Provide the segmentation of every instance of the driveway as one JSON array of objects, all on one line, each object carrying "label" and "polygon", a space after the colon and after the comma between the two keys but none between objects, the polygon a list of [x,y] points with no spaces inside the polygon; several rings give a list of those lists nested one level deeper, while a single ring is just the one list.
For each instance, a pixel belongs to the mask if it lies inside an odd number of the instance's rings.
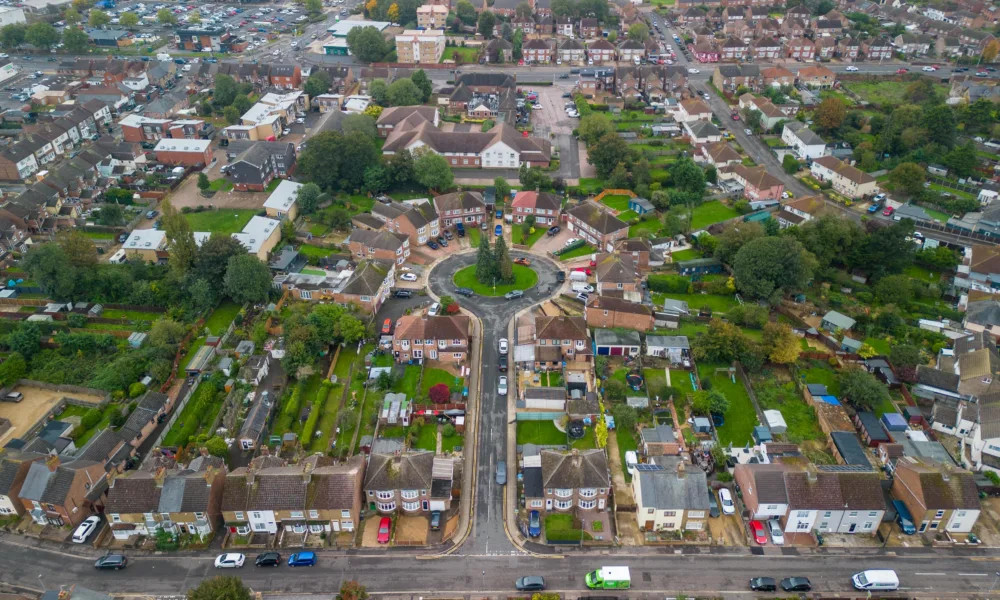
[{"label": "driveway", "polygon": [[[561,230],[555,236],[543,235],[532,247],[530,251],[551,256],[552,251],[560,249],[566,245],[566,241],[573,236],[573,232],[571,232],[565,227],[560,224]],[[558,260],[557,256],[552,259]]]}]

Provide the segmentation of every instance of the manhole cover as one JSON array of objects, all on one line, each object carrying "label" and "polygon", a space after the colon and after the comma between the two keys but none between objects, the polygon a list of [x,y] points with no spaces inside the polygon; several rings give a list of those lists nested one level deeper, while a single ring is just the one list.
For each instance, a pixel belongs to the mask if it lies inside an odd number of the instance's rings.
[{"label": "manhole cover", "polygon": [[643,572],[642,574],[642,578],[643,582],[647,583],[651,582],[651,574],[648,572]]}]

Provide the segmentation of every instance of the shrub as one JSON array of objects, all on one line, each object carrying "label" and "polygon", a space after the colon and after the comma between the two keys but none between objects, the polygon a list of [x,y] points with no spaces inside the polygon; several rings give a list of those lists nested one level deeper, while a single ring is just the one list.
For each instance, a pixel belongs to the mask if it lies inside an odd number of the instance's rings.
[{"label": "shrub", "polygon": [[688,293],[691,286],[690,280],[685,277],[673,275],[652,275],[648,277],[649,289],[654,292],[663,293],[667,293],[684,294]]},{"label": "shrub", "polygon": [[129,386],[128,395],[129,398],[136,398],[140,396],[145,393],[147,389],[146,385],[140,382],[136,382]]},{"label": "shrub", "polygon": [[81,418],[81,426],[84,430],[88,430],[96,426],[102,420],[102,413],[99,409],[93,408],[87,411]]},{"label": "shrub", "polygon": [[455,426],[449,423],[444,426],[442,430],[442,435],[445,437],[450,437],[455,435],[456,431]]},{"label": "shrub", "polygon": [[432,402],[436,404],[446,404],[450,399],[450,390],[446,383],[439,383],[429,388],[428,395]]}]

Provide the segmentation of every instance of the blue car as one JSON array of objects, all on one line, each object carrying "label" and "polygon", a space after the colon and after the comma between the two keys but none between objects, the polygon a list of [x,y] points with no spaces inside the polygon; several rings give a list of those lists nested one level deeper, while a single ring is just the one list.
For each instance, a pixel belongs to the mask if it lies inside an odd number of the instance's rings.
[{"label": "blue car", "polygon": [[309,566],[315,566],[317,561],[314,552],[301,552],[290,555],[288,562],[288,566],[292,567]]},{"label": "blue car", "polygon": [[499,237],[502,236],[502,226],[500,225],[496,225],[495,230],[495,236]]},{"label": "blue car", "polygon": [[503,218],[503,211],[502,209],[496,211],[496,218],[499,219]]},{"label": "blue car", "polygon": [[877,212],[880,208],[881,205],[877,203],[874,203],[868,207],[868,213],[873,214]]},{"label": "blue car", "polygon": [[529,522],[528,533],[530,537],[536,537],[540,536],[540,518],[539,511],[535,510],[531,510],[529,517]]}]

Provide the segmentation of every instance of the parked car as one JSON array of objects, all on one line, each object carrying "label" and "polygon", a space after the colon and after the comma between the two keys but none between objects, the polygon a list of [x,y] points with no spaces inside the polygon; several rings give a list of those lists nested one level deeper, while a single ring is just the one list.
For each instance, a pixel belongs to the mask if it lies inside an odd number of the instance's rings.
[{"label": "parked car", "polygon": [[393,295],[397,298],[410,298],[414,294],[409,290],[396,290]]},{"label": "parked car", "polygon": [[551,226],[547,231],[547,235],[549,236],[553,236],[557,234],[562,230],[559,226]]},{"label": "parked car", "polygon": [[908,73],[908,69],[906,68],[900,68],[896,70],[896,74],[904,74]]},{"label": "parked car", "polygon": [[505,299],[508,300],[522,298],[524,295],[523,291],[519,290],[512,290],[504,295]]},{"label": "parked car", "polygon": [[498,209],[495,213],[495,218],[498,219],[502,219],[503,217],[503,211],[502,209]]},{"label": "parked car", "polygon": [[390,318],[386,318],[383,323],[381,331],[384,334],[390,334],[392,327],[392,321]]},{"label": "parked car", "polygon": [[563,271],[559,271],[556,275],[556,279],[557,283],[561,283],[565,282],[566,276],[565,272]]},{"label": "parked car", "polygon": [[434,250],[438,249],[438,245],[435,241],[431,240],[428,240],[426,244],[430,249]]},{"label": "parked car", "polygon": [[573,269],[574,270],[572,271],[585,273],[588,276],[592,275],[592,271],[590,268],[586,267],[578,267]]},{"label": "parked car", "polygon": [[499,225],[499,224],[495,226],[495,230],[494,232],[496,237],[498,237],[502,236],[503,232],[502,225]]},{"label": "parked car", "polygon": [[439,303],[435,302],[429,307],[428,312],[428,316],[435,316],[439,314],[441,306]]},{"label": "parked car", "polygon": [[391,525],[391,521],[389,517],[383,517],[380,519],[377,536],[377,542],[381,544],[388,544],[390,537]]},{"label": "parked car", "polygon": [[413,282],[417,281],[418,278],[416,274],[412,273],[405,273],[400,276],[400,279],[404,281]]},{"label": "parked car", "polygon": [[431,531],[435,531],[440,530],[441,522],[441,511],[432,511],[431,513],[429,526]]},{"label": "parked car", "polygon": [[852,65],[845,68],[847,69],[844,69],[848,72],[857,72],[859,71],[858,67]]},{"label": "parked car", "polygon": [[717,518],[721,515],[720,511],[719,504],[716,497],[714,492],[709,488],[708,492],[709,496],[709,513],[711,518]]},{"label": "parked car", "polygon": [[439,244],[443,247],[447,247],[448,245],[448,240],[444,237],[439,235],[436,240],[438,244]]},{"label": "parked car", "polygon": [[291,555],[288,560],[288,566],[292,567],[309,566],[311,567],[316,565],[317,561],[315,553],[310,551],[303,551]]},{"label": "parked car", "polygon": [[[506,465],[505,461],[497,461],[496,472],[495,476],[496,478],[496,483],[501,486],[506,484],[507,476]],[[505,380],[507,378],[503,377],[501,378]]]},{"label": "parked car", "polygon": [[515,258],[513,261],[514,264],[517,264],[525,266],[530,266],[531,262],[528,258],[521,257],[519,258]]},{"label": "parked car", "polygon": [[729,515],[735,514],[735,506],[730,492],[728,488],[723,488],[719,490],[719,498],[722,508],[723,513]]},{"label": "parked car", "polygon": [[767,536],[763,524],[757,520],[750,521],[750,526],[755,542],[760,545],[767,545]]},{"label": "parked car", "polygon": [[515,586],[518,591],[540,591],[545,589],[544,577],[538,576],[525,576],[516,580]]},{"label": "parked car", "polygon": [[497,388],[498,394],[502,396],[506,396],[508,391],[507,380],[507,376],[499,376],[497,384]]},{"label": "parked car", "polygon": [[772,592],[777,590],[777,583],[775,579],[770,577],[757,577],[749,579],[749,586],[752,591],[759,591]]},{"label": "parked car", "polygon": [[570,238],[565,242],[564,246],[568,246],[575,243],[579,241],[579,238]]},{"label": "parked car", "polygon": [[732,113],[731,117],[733,121],[739,121],[740,119],[740,118],[739,114],[734,112],[735,113]]},{"label": "parked car", "polygon": [[158,211],[154,210],[150,210],[146,212],[145,217],[147,219],[151,219],[155,218],[158,214]]},{"label": "parked car", "polygon": [[462,287],[460,288],[456,288],[456,293],[467,297],[471,297],[475,295],[473,289],[467,288]]},{"label": "parked car", "polygon": [[589,299],[589,294],[588,294],[584,292],[581,292],[577,294],[576,299],[584,303],[586,303]]},{"label": "parked car", "polygon": [[807,577],[790,577],[782,580],[780,584],[782,589],[787,592],[803,592],[811,590],[811,583]]},{"label": "parked car", "polygon": [[77,543],[78,544],[86,542],[90,535],[92,535],[97,528],[100,522],[100,518],[97,516],[90,516],[81,523],[74,532],[72,538],[73,543]]},{"label": "parked car", "polygon": [[536,537],[540,536],[540,515],[538,510],[532,510],[529,514],[529,518],[528,533],[529,537]]},{"label": "parked car", "polygon": [[508,353],[509,349],[509,342],[507,338],[501,338],[498,343],[498,349],[500,354],[504,355]]},{"label": "parked car", "polygon": [[894,212],[894,208],[892,207],[886,207],[883,211],[883,216],[891,216]]},{"label": "parked car", "polygon": [[258,555],[255,560],[255,566],[260,567],[278,567],[281,563],[281,557],[279,553],[275,552],[267,552]]},{"label": "parked car", "polygon": [[635,468],[638,463],[637,455],[636,451],[630,450],[626,452],[625,457],[626,468],[629,474],[635,476]]},{"label": "parked car", "polygon": [[215,568],[242,568],[245,562],[245,556],[241,553],[223,553],[216,557],[214,564]]},{"label": "parked car", "polygon": [[501,354],[498,359],[498,370],[505,373],[508,369],[508,354]]},{"label": "parked car", "polygon": [[443,233],[445,239],[448,240],[452,240],[454,236],[453,235],[450,230],[444,230]]},{"label": "parked car", "polygon": [[96,569],[103,570],[119,570],[127,567],[128,561],[124,555],[120,554],[106,554],[96,560],[94,565]]},{"label": "parked car", "polygon": [[783,532],[779,522],[774,519],[768,520],[768,527],[771,537],[772,543],[776,545],[783,545],[784,541]]}]

